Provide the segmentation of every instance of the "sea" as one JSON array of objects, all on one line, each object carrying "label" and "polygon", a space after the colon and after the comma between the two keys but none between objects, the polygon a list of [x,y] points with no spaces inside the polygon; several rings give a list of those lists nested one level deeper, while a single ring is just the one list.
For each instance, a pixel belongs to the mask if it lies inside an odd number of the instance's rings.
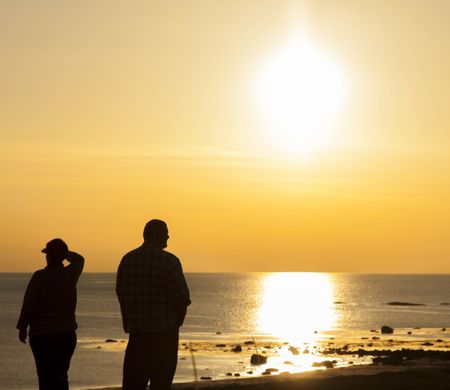
[{"label": "sea", "polygon": [[[186,278],[190,289],[192,303],[180,335],[180,352],[175,382],[184,382],[244,377],[261,373],[262,367],[251,367],[250,354],[265,353],[273,366],[289,372],[309,370],[312,360],[320,358],[313,353],[319,343],[350,342],[366,339],[386,325],[393,328],[394,332],[389,342],[409,346],[419,345],[423,340],[441,340],[449,349],[450,331],[450,275],[415,275],[325,273],[187,273]],[[121,385],[123,359],[127,336],[123,331],[119,306],[115,293],[115,273],[83,273],[78,284],[77,323],[78,345],[73,357],[69,373],[71,389],[90,389]],[[1,273],[0,278],[0,390],[25,390],[38,388],[33,356],[28,346],[18,342],[16,326],[24,293],[31,274],[21,273]],[[302,360],[296,361],[293,355],[288,362],[282,352],[290,353],[303,348]]]}]

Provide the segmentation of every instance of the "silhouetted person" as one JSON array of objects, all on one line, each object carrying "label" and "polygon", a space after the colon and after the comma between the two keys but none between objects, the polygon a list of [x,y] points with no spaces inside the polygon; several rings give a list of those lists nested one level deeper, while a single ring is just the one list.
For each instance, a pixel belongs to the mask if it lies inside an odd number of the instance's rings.
[{"label": "silhouetted person", "polygon": [[116,290],[121,308],[124,331],[130,335],[125,354],[123,372],[123,390],[145,390],[149,380],[152,390],[166,390],[170,388],[176,370],[179,338],[179,328],[183,324],[190,301],[189,290],[183,274],[181,263],[177,257],[170,253],[163,250],[167,245],[167,241],[169,237],[166,223],[160,220],[153,219],[147,223],[144,230],[144,244],[124,256],[119,266],[117,275]]},{"label": "silhouetted person", "polygon": [[[75,330],[77,326],[75,317],[76,299],[77,301],[76,285],[84,265],[84,258],[79,254],[69,251],[67,246],[63,240],[58,238],[48,242],[42,252],[46,254],[47,266],[43,269],[36,271],[33,275],[26,290],[19,320],[17,326],[20,341],[26,343],[28,325],[30,344],[35,360],[40,390],[68,390],[68,371],[77,340]],[[65,267],[63,263],[65,258],[70,264]]]}]

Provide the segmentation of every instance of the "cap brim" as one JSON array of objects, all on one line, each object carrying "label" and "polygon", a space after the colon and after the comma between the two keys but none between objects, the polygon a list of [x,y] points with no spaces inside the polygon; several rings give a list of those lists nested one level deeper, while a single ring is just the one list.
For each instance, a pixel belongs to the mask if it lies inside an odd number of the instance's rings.
[{"label": "cap brim", "polygon": [[47,253],[47,249],[45,248],[40,251],[43,253]]}]

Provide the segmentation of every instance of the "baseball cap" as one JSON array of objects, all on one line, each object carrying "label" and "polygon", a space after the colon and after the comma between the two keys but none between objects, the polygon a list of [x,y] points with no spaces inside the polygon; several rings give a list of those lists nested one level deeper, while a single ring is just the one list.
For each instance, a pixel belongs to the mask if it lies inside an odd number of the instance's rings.
[{"label": "baseball cap", "polygon": [[47,243],[45,248],[40,252],[44,253],[54,255],[64,259],[67,256],[68,252],[68,247],[66,243],[61,239],[57,238],[52,240]]}]

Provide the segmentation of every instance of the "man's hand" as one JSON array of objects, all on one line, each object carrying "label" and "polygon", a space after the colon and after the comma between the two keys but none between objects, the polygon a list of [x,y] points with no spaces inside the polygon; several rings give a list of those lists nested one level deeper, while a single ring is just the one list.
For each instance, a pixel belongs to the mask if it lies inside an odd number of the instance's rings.
[{"label": "man's hand", "polygon": [[187,307],[182,307],[184,308],[180,308],[178,312],[178,324],[177,322],[178,327],[181,327],[183,325],[187,312]]},{"label": "man's hand", "polygon": [[68,253],[66,257],[66,260],[70,263],[76,262],[80,262],[84,260],[84,259],[81,255],[77,253],[72,251],[68,251]]},{"label": "man's hand", "polygon": [[18,336],[20,341],[25,344],[26,344],[27,334],[27,330],[22,329],[20,330],[19,331],[19,336]]}]

